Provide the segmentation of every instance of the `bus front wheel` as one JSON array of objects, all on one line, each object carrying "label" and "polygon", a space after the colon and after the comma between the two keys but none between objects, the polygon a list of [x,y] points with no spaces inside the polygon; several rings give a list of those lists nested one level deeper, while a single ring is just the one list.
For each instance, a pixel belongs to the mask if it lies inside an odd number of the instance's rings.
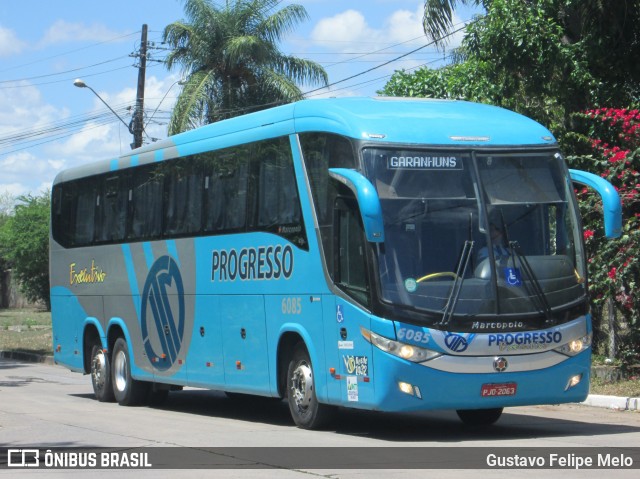
[{"label": "bus front wheel", "polygon": [[313,370],[309,355],[304,345],[300,342],[295,348],[292,358],[289,364],[287,375],[287,399],[292,417],[296,425],[301,428],[308,429],[315,429],[320,427],[325,424],[330,418],[331,409],[330,406],[319,403],[316,397]]},{"label": "bus front wheel", "polygon": [[133,379],[131,375],[131,360],[125,339],[120,337],[116,341],[113,349],[112,362],[113,360],[112,371],[112,381],[115,398],[120,405],[125,406],[137,405],[143,403],[147,397],[149,384],[144,382]]},{"label": "bus front wheel", "polygon": [[464,424],[472,426],[486,426],[494,424],[501,416],[504,408],[494,408],[492,409],[460,410],[456,410],[457,414]]},{"label": "bus front wheel", "polygon": [[114,400],[114,395],[111,378],[111,370],[109,357],[106,352],[102,349],[101,345],[96,344],[92,346],[91,355],[91,368],[90,372],[94,394],[97,400],[101,402],[110,402]]}]

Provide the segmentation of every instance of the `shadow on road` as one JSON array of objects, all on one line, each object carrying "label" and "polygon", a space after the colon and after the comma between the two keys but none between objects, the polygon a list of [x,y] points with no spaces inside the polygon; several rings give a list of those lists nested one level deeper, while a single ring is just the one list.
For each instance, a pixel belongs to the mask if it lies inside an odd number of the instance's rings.
[{"label": "shadow on road", "polygon": [[[506,447],[512,440],[550,437],[589,436],[636,433],[640,430],[640,426],[617,424],[594,423],[591,415],[585,414],[585,421],[568,420],[551,417],[542,417],[519,413],[517,408],[511,411],[507,409],[496,425],[482,428],[465,426],[458,418],[454,411],[435,411],[412,414],[400,414],[353,410],[340,408],[336,410],[335,418],[326,430],[345,435],[365,437],[394,442],[435,441],[445,443],[457,443],[471,441],[504,441]],[[205,417],[213,417],[295,428],[286,401],[270,398],[236,395],[228,397],[223,393],[215,391],[188,389],[180,392],[171,392],[166,402],[155,409],[195,414]],[[92,395],[83,394],[74,396],[94,400]],[[621,412],[611,412],[611,414],[634,414]],[[582,406],[575,406],[579,412]]]}]

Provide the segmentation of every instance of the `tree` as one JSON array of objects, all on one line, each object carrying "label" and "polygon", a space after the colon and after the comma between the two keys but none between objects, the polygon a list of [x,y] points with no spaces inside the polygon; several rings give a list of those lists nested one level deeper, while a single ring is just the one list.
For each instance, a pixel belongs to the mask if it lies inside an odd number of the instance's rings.
[{"label": "tree", "polygon": [[48,253],[50,206],[50,195],[48,191],[40,196],[22,196],[18,198],[18,203],[14,209],[14,214],[8,217],[0,229],[0,257],[5,258],[12,266],[21,290],[30,301],[42,301],[50,310]]},{"label": "tree", "polygon": [[302,93],[297,83],[328,85],[328,77],[324,69],[315,62],[283,54],[279,51],[277,43],[299,23],[308,17],[304,6],[292,4],[276,10],[281,1],[275,0],[227,0],[224,6],[218,6],[207,0],[185,0],[185,11],[188,21],[177,21],[167,26],[164,31],[164,40],[173,48],[167,58],[167,67],[171,69],[179,65],[186,78],[184,86],[173,112],[169,128],[169,134],[181,132],[198,126],[281,103],[288,103],[302,98]]},{"label": "tree", "polygon": [[[628,105],[640,98],[640,63],[629,59],[640,57],[640,0],[426,0],[424,23],[426,35],[437,40],[452,29],[452,10],[458,3],[483,5],[487,13],[468,24],[462,45],[454,55],[454,65],[443,68],[439,75],[440,81],[427,84],[413,96],[435,96],[439,90],[453,86],[447,93],[451,96],[500,105],[527,115],[548,126],[562,142],[565,133],[573,128],[573,114],[593,107],[609,105]],[[385,86],[382,93],[395,95],[400,83],[412,83],[408,77],[396,73],[389,83],[392,91]],[[468,84],[464,84],[463,73],[472,73],[467,78]],[[412,75],[429,76],[420,70]]]},{"label": "tree", "polygon": [[[640,295],[636,293],[640,280],[640,265],[638,261],[640,250],[640,112],[636,109],[600,108],[576,114],[576,130],[570,137],[578,154],[567,159],[571,167],[590,170],[611,182],[621,196],[623,219],[622,235],[619,240],[611,241],[604,238],[602,220],[602,204],[597,194],[586,188],[580,190],[578,194],[584,226],[584,236],[589,262],[589,288],[596,310],[602,310],[604,305],[611,302],[626,324],[626,332],[616,354],[626,364],[634,364],[640,361]],[[596,333],[602,330],[601,315],[594,315],[594,328]],[[609,351],[612,357],[616,351]]]}]

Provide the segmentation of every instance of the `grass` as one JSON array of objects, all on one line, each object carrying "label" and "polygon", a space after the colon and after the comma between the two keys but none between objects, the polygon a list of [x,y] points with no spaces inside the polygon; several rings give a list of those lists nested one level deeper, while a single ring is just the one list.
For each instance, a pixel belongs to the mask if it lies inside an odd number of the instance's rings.
[{"label": "grass", "polygon": [[4,309],[0,311],[0,351],[15,351],[46,355],[52,355],[52,341],[51,316],[49,312],[33,309]]},{"label": "grass", "polygon": [[[49,312],[33,309],[5,309],[0,311],[0,351],[15,351],[46,355],[52,355],[52,343],[51,316]],[[626,397],[640,397],[640,381],[638,377],[616,382],[607,382],[592,376],[590,392],[594,394],[610,395]],[[599,357],[594,357],[594,362],[599,364]]]}]

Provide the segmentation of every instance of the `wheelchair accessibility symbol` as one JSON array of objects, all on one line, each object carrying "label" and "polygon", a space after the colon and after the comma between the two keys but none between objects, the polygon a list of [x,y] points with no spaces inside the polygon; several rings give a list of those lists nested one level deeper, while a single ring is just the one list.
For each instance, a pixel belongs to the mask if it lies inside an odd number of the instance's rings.
[{"label": "wheelchair accessibility symbol", "polygon": [[510,286],[521,286],[522,282],[520,270],[517,268],[505,268],[505,279],[506,283]]}]

